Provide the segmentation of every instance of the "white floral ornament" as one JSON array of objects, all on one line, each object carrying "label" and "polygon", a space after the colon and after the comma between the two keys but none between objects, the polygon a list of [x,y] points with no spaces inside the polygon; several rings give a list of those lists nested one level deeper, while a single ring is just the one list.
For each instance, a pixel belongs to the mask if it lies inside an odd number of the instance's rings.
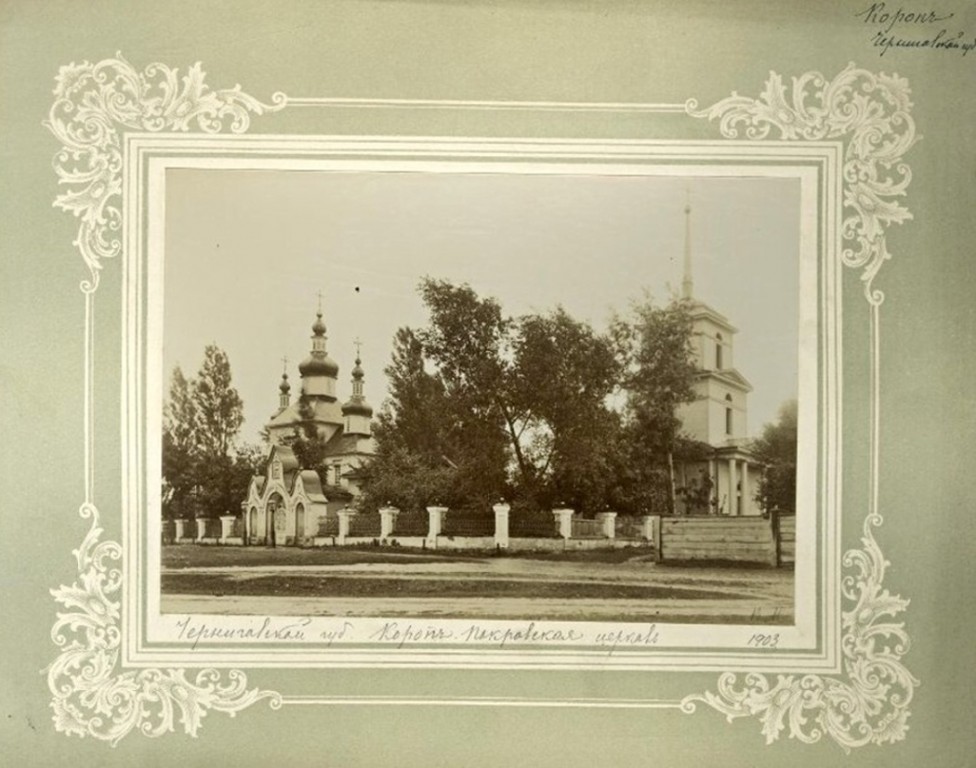
[{"label": "white floral ornament", "polygon": [[114,59],[62,66],[56,78],[55,100],[45,124],[63,144],[53,163],[60,184],[69,186],[72,190],[57,196],[54,205],[80,218],[78,234],[73,244],[79,249],[91,276],[81,284],[87,294],[97,290],[102,261],[119,255],[122,247],[117,235],[122,223],[120,206],[122,159],[119,129],[154,132],[199,130],[214,134],[226,128],[238,134],[248,130],[251,112],[259,115],[284,108],[285,94],[275,93],[269,106],[242,92],[240,87],[213,91],[204,83],[205,76],[198,61],[179,79],[178,70],[157,63],[148,65],[141,74],[118,53]]},{"label": "white floral ornament", "polygon": [[904,196],[911,179],[911,170],[902,160],[904,154],[918,139],[911,114],[910,89],[907,80],[896,75],[875,74],[850,64],[830,82],[820,72],[810,72],[793,79],[791,99],[781,76],[772,71],[759,100],[735,94],[699,112],[695,100],[688,101],[686,111],[694,117],[718,119],[722,136],[736,139],[742,129],[747,139],[764,140],[775,129],[783,140],[823,140],[842,139],[846,141],[843,169],[845,215],[842,224],[843,238],[853,244],[842,251],[842,260],[848,267],[863,268],[862,279],[867,300],[872,304],[881,304],[884,296],[872,288],[872,282],[883,264],[890,257],[885,244],[885,226],[912,219],[911,213],[895,199]]},{"label": "white floral ornament", "polygon": [[[728,672],[719,676],[717,691],[690,695],[681,702],[685,711],[694,711],[696,702],[703,702],[725,714],[729,720],[745,716],[759,717],[767,744],[776,740],[787,726],[790,737],[809,743],[828,735],[846,750],[862,745],[894,742],[905,738],[910,702],[918,682],[901,661],[911,645],[903,623],[888,620],[905,611],[910,602],[882,588],[887,563],[871,530],[883,523],[873,493],[862,531],[862,548],[845,552],[842,584],[841,647],[844,679],[808,675],[776,675],[775,682],[765,674],[749,673],[742,677]],[[878,311],[885,295],[872,284],[884,262],[890,258],[885,239],[885,227],[911,219],[911,213],[894,198],[904,196],[912,175],[902,156],[916,140],[908,82],[896,75],[876,75],[851,64],[830,82],[814,71],[794,79],[790,100],[781,77],[772,71],[759,100],[733,95],[700,112],[691,100],[686,109],[691,116],[719,120],[723,136],[736,139],[742,127],[747,139],[764,140],[775,128],[785,140],[845,140],[842,177],[844,184],[842,237],[853,245],[844,248],[840,257],[846,266],[860,269],[865,297],[871,308],[871,344],[876,367]],[[871,435],[872,485],[877,489],[877,429]],[[877,370],[872,370],[872,411],[877,409]]]},{"label": "white floral ornament", "polygon": [[274,708],[281,707],[281,696],[275,692],[248,689],[245,673],[232,669],[225,684],[219,672],[210,668],[199,671],[191,682],[183,669],[145,669],[116,674],[121,641],[119,601],[114,598],[122,584],[121,570],[109,564],[123,556],[119,543],[99,540],[103,532],[96,507],[87,503],[80,510],[82,517],[91,518],[91,526],[80,547],[73,552],[77,560],[79,581],[50,591],[58,603],[71,610],[58,613],[51,636],[62,652],[46,671],[51,692],[55,729],[69,735],[92,736],[115,744],[135,728],[147,736],[158,736],[173,730],[177,718],[185,733],[195,736],[207,711],[216,710],[233,714],[265,698]]},{"label": "white floral ornament", "polygon": [[[60,182],[71,190],[58,196],[53,204],[81,219],[74,245],[79,249],[90,274],[80,285],[89,303],[98,287],[103,261],[122,253],[118,233],[123,219],[120,206],[122,158],[119,130],[126,128],[143,131],[187,131],[192,127],[212,134],[227,128],[236,134],[248,130],[251,112],[259,114],[283,108],[285,95],[276,93],[268,106],[235,88],[215,91],[206,86],[200,64],[194,64],[180,80],[177,70],[153,63],[140,73],[119,55],[114,59],[63,66],[56,77],[55,100],[45,124],[63,144],[53,161]],[[247,676],[239,670],[228,671],[226,683],[215,669],[202,669],[190,680],[183,669],[147,669],[119,673],[121,571],[108,563],[122,559],[122,547],[114,541],[100,541],[99,513],[89,497],[80,509],[80,516],[91,519],[90,529],[75,554],[79,580],[51,591],[57,602],[70,610],[58,613],[51,637],[62,652],[46,670],[56,730],[72,735],[92,736],[115,744],[134,729],[150,737],[173,731],[177,720],[187,734],[196,735],[203,717],[210,709],[233,714],[264,698],[276,709],[283,701],[278,693],[247,688]],[[89,430],[91,402],[86,399],[86,451],[90,451]],[[86,348],[86,366],[91,366],[91,350]],[[86,333],[90,333],[90,313],[86,315]]]}]

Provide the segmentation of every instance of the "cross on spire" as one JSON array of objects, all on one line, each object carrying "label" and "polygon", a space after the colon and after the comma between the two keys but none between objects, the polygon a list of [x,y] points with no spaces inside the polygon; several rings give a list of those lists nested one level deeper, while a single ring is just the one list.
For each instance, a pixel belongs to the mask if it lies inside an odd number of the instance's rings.
[{"label": "cross on spire", "polygon": [[288,360],[287,355],[286,355],[282,357],[283,371],[283,373],[287,374],[287,368]]},{"label": "cross on spire", "polygon": [[354,344],[356,348],[356,354],[357,360],[361,357],[361,349],[362,343],[359,337],[357,336],[354,341]]},{"label": "cross on spire", "polygon": [[321,290],[320,289],[317,293],[318,305],[318,311],[320,315],[322,311],[322,301],[323,295]]}]

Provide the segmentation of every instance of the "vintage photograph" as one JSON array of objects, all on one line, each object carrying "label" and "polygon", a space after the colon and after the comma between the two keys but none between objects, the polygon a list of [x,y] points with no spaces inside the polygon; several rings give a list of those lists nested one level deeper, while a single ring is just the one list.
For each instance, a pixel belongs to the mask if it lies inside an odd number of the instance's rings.
[{"label": "vintage photograph", "polygon": [[169,169],[166,176],[162,309],[161,610],[165,613],[791,625],[796,614],[795,596],[800,183],[791,177],[657,175]]}]

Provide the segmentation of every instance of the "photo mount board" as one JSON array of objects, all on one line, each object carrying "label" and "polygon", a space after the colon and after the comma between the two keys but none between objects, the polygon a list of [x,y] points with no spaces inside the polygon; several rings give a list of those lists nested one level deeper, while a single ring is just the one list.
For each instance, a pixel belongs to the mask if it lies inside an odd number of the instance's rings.
[{"label": "photo mount board", "polygon": [[[568,701],[527,696],[495,699],[468,696],[435,698],[385,697],[386,703],[619,706],[677,709],[685,713],[712,707],[728,717],[755,717],[769,743],[785,732],[807,742],[828,736],[845,748],[902,739],[916,680],[901,661],[909,644],[902,622],[889,620],[905,611],[908,602],[883,588],[886,563],[874,531],[883,521],[878,507],[880,311],[884,296],[873,283],[888,255],[886,228],[911,216],[900,202],[911,176],[903,157],[916,138],[906,80],[849,67],[832,79],[810,72],[794,79],[789,99],[781,78],[772,73],[759,99],[734,95],[702,110],[692,98],[683,104],[619,104],[484,102],[437,102],[438,109],[629,112],[714,122],[731,153],[740,150],[740,139],[755,147],[832,155],[838,172],[822,182],[834,204],[823,208],[818,224],[825,243],[838,242],[832,259],[819,262],[845,293],[855,281],[867,305],[869,357],[867,397],[870,409],[866,477],[850,477],[850,464],[841,464],[839,432],[817,445],[831,447],[828,481],[868,485],[867,512],[838,511],[835,530],[824,533],[824,574],[838,576],[835,590],[824,590],[825,618],[836,617],[837,663],[834,673],[746,671],[738,663],[724,666],[715,684],[672,699]],[[61,183],[70,187],[55,203],[80,218],[76,246],[90,272],[82,287],[85,315],[85,493],[79,512],[91,525],[77,552],[78,581],[53,591],[64,608],[51,632],[62,651],[47,671],[58,730],[117,741],[133,731],[161,732],[173,729],[175,710],[185,731],[195,735],[207,710],[235,712],[265,700],[274,707],[336,703],[337,698],[252,687],[241,669],[195,671],[185,660],[180,667],[127,667],[131,641],[138,636],[132,602],[142,594],[127,552],[141,519],[122,514],[122,545],[104,537],[96,502],[93,415],[95,350],[94,307],[102,271],[123,256],[126,373],[135,379],[121,384],[123,498],[139,498],[148,488],[144,467],[126,452],[143,437],[141,319],[130,302],[140,300],[141,263],[129,261],[146,239],[147,224],[137,200],[141,163],[130,162],[144,133],[245,134],[259,144],[264,137],[251,130],[252,114],[266,120],[291,107],[350,108],[326,98],[294,98],[278,93],[264,103],[235,88],[214,91],[204,84],[202,67],[191,67],[181,82],[176,70],[159,63],[140,72],[120,58],[65,67],[59,72],[48,126],[63,144],[54,162]],[[818,324],[838,355],[841,335],[853,330]],[[410,102],[371,105],[364,99],[353,107],[411,109]],[[839,396],[843,367],[836,366],[828,369]],[[840,555],[841,540],[852,535],[860,542]],[[772,668],[775,652],[759,668]]]}]

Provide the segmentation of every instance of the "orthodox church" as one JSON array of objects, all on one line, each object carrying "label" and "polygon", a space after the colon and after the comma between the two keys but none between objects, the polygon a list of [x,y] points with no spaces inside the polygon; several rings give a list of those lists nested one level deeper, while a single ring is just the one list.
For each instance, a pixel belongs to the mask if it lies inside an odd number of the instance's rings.
[{"label": "orthodox church", "polygon": [[675,467],[675,483],[679,492],[676,511],[680,514],[762,515],[761,505],[754,497],[762,467],[750,449],[752,441],[747,436],[748,395],[752,390],[751,384],[734,366],[734,338],[737,330],[724,315],[694,297],[691,246],[691,207],[685,206],[684,274],[682,284],[682,299],[690,303],[692,322],[692,341],[697,373],[693,384],[697,399],[682,406],[678,413],[685,436],[707,446],[704,457],[700,460],[677,463]]},{"label": "orthodox church", "polygon": [[[360,494],[361,470],[373,457],[375,449],[371,431],[372,410],[363,393],[364,374],[358,349],[352,376],[352,396],[343,404],[339,405],[337,393],[338,365],[328,354],[326,330],[320,307],[312,326],[311,351],[298,368],[301,379],[301,394],[296,402],[291,402],[291,387],[286,369],[279,386],[279,406],[266,425],[270,447],[264,473],[253,477],[244,504],[246,534],[250,543],[285,544],[303,544],[315,537],[330,514],[353,503]],[[298,435],[306,436],[309,424],[313,425],[318,438],[324,442],[324,473],[302,467],[292,447]]]}]

